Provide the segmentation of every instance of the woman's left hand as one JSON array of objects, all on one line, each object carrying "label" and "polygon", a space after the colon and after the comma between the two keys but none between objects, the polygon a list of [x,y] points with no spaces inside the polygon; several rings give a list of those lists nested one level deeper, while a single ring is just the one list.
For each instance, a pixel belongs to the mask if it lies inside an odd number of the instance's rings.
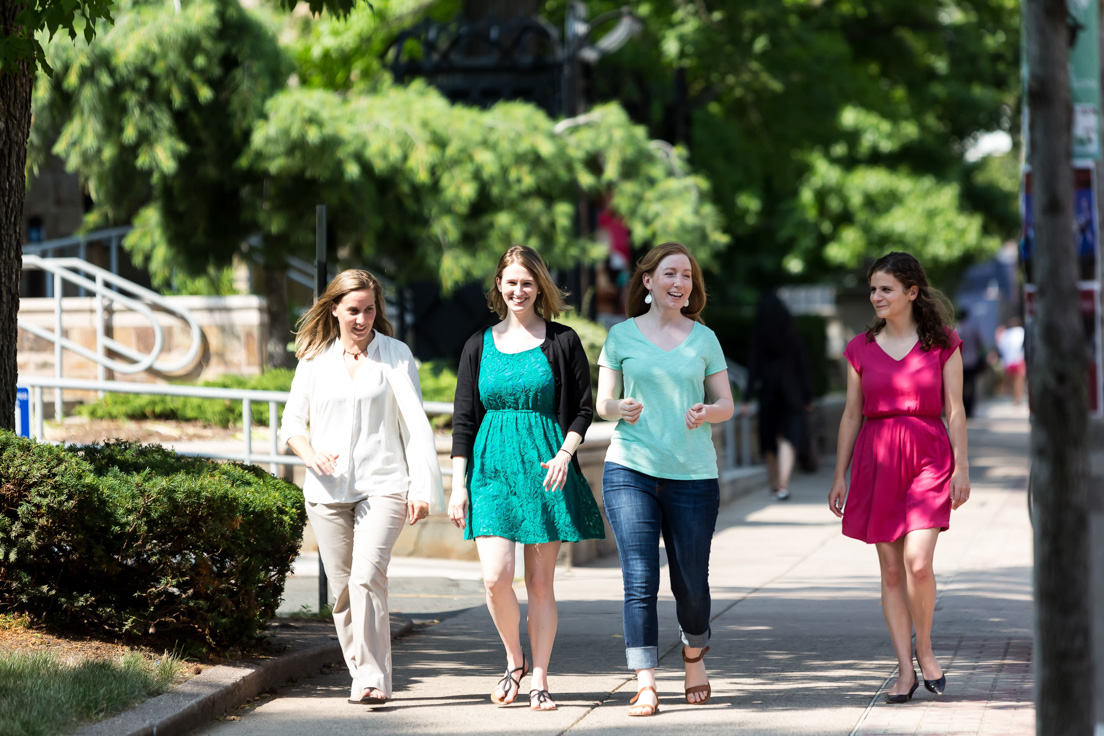
[{"label": "woman's left hand", "polygon": [[957,466],[950,480],[950,494],[952,509],[956,509],[963,505],[969,498],[971,489],[968,470]]},{"label": "woman's left hand", "polygon": [[541,467],[547,469],[547,474],[542,484],[546,491],[558,491],[565,485],[568,473],[568,469],[571,462],[571,456],[565,451],[558,451],[552,459],[541,463]]},{"label": "woman's left hand", "polygon": [[429,506],[427,502],[421,501],[408,501],[408,521],[411,526],[428,516]]},{"label": "woman's left hand", "polygon": [[705,423],[706,413],[706,408],[704,404],[699,402],[690,407],[685,416],[685,421],[688,428],[692,430],[697,428]]}]

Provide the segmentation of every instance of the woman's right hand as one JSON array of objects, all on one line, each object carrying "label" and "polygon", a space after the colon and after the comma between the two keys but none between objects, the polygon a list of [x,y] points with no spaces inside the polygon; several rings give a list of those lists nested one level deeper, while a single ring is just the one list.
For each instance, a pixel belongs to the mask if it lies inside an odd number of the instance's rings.
[{"label": "woman's right hand", "polygon": [[332,475],[336,467],[338,455],[334,453],[318,452],[313,452],[308,459],[304,459],[305,465],[319,475]]},{"label": "woman's right hand", "polygon": [[453,489],[448,505],[447,512],[449,518],[458,528],[463,529],[466,523],[467,516],[468,496],[467,488],[458,487]]},{"label": "woman's right hand", "polygon": [[643,408],[643,404],[632,397],[628,397],[618,401],[617,406],[621,419],[633,426],[638,421]]},{"label": "woman's right hand", "polygon": [[842,518],[844,505],[846,501],[847,491],[846,481],[840,479],[835,479],[828,495],[828,504],[831,510],[838,518]]}]

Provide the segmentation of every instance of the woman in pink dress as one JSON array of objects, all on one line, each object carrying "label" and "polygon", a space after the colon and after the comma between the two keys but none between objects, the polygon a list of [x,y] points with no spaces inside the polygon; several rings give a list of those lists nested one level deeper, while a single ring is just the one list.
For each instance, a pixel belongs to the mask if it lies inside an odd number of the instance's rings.
[{"label": "woman in pink dress", "polygon": [[[938,534],[949,527],[950,515],[970,497],[966,420],[962,399],[963,371],[959,336],[948,326],[950,316],[945,299],[931,288],[919,262],[908,253],[892,252],[875,261],[867,273],[876,319],[870,328],[850,341],[844,353],[848,361],[847,398],[839,432],[835,476],[828,498],[831,511],[841,518],[844,535],[876,545],[880,564],[882,607],[899,665],[898,679],[886,696],[887,703],[907,703],[921,682],[912,662],[915,654],[926,689],[939,695],[947,680],[933,653],[930,635],[936,596],[933,557]],[[915,648],[909,645],[915,631]],[[846,480],[850,464],[850,487]]]}]

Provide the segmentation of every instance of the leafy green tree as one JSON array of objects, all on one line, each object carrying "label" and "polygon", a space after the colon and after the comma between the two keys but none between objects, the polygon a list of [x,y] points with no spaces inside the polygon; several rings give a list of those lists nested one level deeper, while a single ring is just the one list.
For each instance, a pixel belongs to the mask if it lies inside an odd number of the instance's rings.
[{"label": "leafy green tree", "polygon": [[[653,0],[632,6],[645,23],[643,35],[599,63],[586,96],[591,100],[618,100],[657,135],[671,137],[683,129],[675,102],[676,77],[684,80],[691,160],[713,185],[719,207],[735,246],[726,255],[726,276],[747,282],[751,272],[774,272],[776,277],[812,278],[845,269],[887,247],[908,247],[934,269],[950,269],[991,251],[1016,228],[1016,177],[996,179],[985,174],[998,167],[966,163],[962,155],[979,132],[1000,130],[1015,134],[1018,87],[1018,4],[1012,0],[880,0],[873,2],[802,0],[718,0],[706,3],[683,0]],[[591,18],[623,4],[615,1],[588,2]],[[561,20],[567,0],[553,0],[544,6],[552,19]],[[869,189],[883,185],[892,190],[882,198]],[[900,218],[909,211],[926,212],[924,217]],[[851,205],[874,211],[852,212]]]}]

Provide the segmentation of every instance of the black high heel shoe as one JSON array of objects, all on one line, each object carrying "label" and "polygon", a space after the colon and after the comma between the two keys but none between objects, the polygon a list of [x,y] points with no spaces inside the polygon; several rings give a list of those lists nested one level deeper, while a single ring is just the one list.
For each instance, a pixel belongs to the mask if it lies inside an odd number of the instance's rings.
[{"label": "black high heel shoe", "polygon": [[920,679],[914,669],[914,683],[907,694],[886,694],[885,698],[885,702],[891,704],[902,704],[911,700],[920,683]]},{"label": "black high heel shoe", "polygon": [[924,679],[923,681],[926,689],[931,692],[938,695],[943,693],[946,685],[946,676],[945,673],[937,679],[932,680]]},{"label": "black high heel shoe", "polygon": [[[945,672],[939,678],[930,680],[926,678],[923,678],[923,682],[926,689],[934,694],[940,695],[944,692],[946,684],[946,677]],[[914,649],[914,658],[918,659]]]}]

